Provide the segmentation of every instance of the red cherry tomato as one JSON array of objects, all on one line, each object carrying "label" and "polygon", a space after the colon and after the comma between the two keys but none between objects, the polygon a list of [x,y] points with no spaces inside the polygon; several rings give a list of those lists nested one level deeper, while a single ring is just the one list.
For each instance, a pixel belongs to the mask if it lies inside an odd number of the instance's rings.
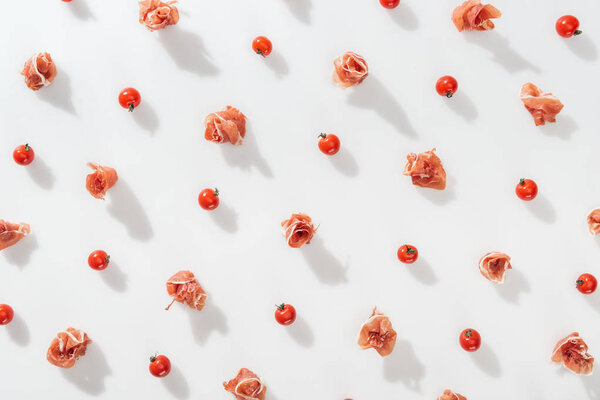
[{"label": "red cherry tomato", "polygon": [[462,348],[467,351],[473,352],[479,349],[481,345],[481,336],[476,330],[472,329],[465,329],[460,335],[459,341]]},{"label": "red cherry tomato", "polygon": [[278,305],[275,313],[275,318],[278,323],[282,325],[290,325],[295,321],[296,317],[296,310],[292,305],[283,303]]},{"label": "red cherry tomato", "polygon": [[35,155],[33,148],[26,144],[25,145],[21,145],[16,148],[13,153],[13,159],[17,164],[25,166],[30,164],[33,162]]},{"label": "red cherry tomato", "polygon": [[451,98],[458,88],[458,84],[455,78],[451,76],[444,76],[439,78],[436,84],[436,90],[439,95],[444,96]]},{"label": "red cherry tomato", "polygon": [[272,44],[270,40],[264,36],[258,36],[253,40],[252,44],[252,48],[254,52],[264,57],[269,55],[271,53],[272,49]]},{"label": "red cherry tomato", "polygon": [[134,88],[126,88],[121,91],[119,95],[118,100],[121,106],[131,112],[140,105],[141,101],[141,96],[139,92]]},{"label": "red cherry tomato", "polygon": [[574,35],[578,35],[582,33],[582,31],[578,29],[580,24],[577,18],[571,15],[566,15],[559,18],[556,23],[555,27],[557,32],[561,37],[568,38]]},{"label": "red cherry tomato", "polygon": [[150,357],[149,371],[153,376],[162,378],[166,376],[170,373],[171,367],[170,361],[167,356],[161,355],[155,355]]},{"label": "red cherry tomato", "polygon": [[218,195],[219,197],[219,192],[217,188],[213,189],[205,189],[200,192],[198,199],[199,204],[203,209],[208,210],[212,210],[216,209],[219,205],[220,201]]},{"label": "red cherry tomato", "polygon": [[418,256],[418,252],[417,248],[411,245],[409,245],[405,244],[400,247],[397,252],[398,259],[402,262],[408,264],[414,263],[417,260]]},{"label": "red cherry tomato", "polygon": [[107,268],[110,260],[110,256],[106,252],[102,250],[96,250],[91,253],[88,258],[88,264],[92,269],[97,270],[103,270]]},{"label": "red cherry tomato", "polygon": [[576,286],[578,290],[582,293],[587,294],[591,294],[596,290],[598,283],[596,279],[593,275],[585,273],[581,275],[576,282]]},{"label": "red cherry tomato", "polygon": [[328,134],[322,133],[319,135],[320,139],[318,143],[319,149],[325,154],[330,155],[334,155],[339,151],[340,147],[340,141],[337,136],[333,134]]},{"label": "red cherry tomato", "polygon": [[388,9],[392,9],[397,7],[400,3],[400,0],[380,0],[380,4],[384,7]]},{"label": "red cherry tomato", "polygon": [[518,197],[523,200],[527,201],[531,201],[537,196],[538,190],[537,184],[533,180],[527,179],[520,179],[520,180],[516,187],[515,191]]},{"label": "red cherry tomato", "polygon": [[5,304],[0,304],[0,325],[5,325],[11,322],[14,316],[14,312],[12,308],[9,305]]}]

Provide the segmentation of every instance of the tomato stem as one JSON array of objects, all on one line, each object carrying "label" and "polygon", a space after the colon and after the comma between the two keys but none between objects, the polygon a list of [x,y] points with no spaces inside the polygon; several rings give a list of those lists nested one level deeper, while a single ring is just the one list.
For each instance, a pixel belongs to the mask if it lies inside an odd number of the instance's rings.
[{"label": "tomato stem", "polygon": [[30,151],[31,149],[31,148],[28,143],[26,143],[24,148],[26,152],[27,151]]},{"label": "tomato stem", "polygon": [[576,281],[576,286],[578,287],[585,283],[584,280],[579,279],[579,280]]},{"label": "tomato stem", "polygon": [[324,133],[320,133],[318,137],[323,138],[323,139],[326,138],[327,135]]},{"label": "tomato stem", "polygon": [[407,251],[407,254],[410,254],[415,253],[415,250],[411,247],[407,245],[406,247]]},{"label": "tomato stem", "polygon": [[157,356],[157,354],[153,354],[155,355],[150,356],[150,362],[154,362],[156,360]]},{"label": "tomato stem", "polygon": [[107,255],[106,259],[105,260],[106,263],[108,264],[110,260],[110,255]]},{"label": "tomato stem", "polygon": [[453,95],[453,93],[449,92],[447,92],[446,95],[447,98],[451,98]]},{"label": "tomato stem", "polygon": [[256,52],[258,54],[264,57],[265,57],[265,56],[261,50],[259,49],[257,49]]},{"label": "tomato stem", "polygon": [[281,303],[280,305],[276,305],[277,309],[280,309],[278,310],[283,311],[285,307],[285,303]]},{"label": "tomato stem", "polygon": [[468,330],[465,332],[465,336],[470,338],[472,335],[472,330]]},{"label": "tomato stem", "polygon": [[579,35],[583,32],[580,30],[575,30],[573,34],[575,36]]},{"label": "tomato stem", "polygon": [[519,180],[519,185],[523,185],[521,186],[525,185],[525,180],[526,179],[522,178]]},{"label": "tomato stem", "polygon": [[219,191],[216,187],[214,190],[214,194],[215,196],[219,196]]},{"label": "tomato stem", "polygon": [[129,112],[133,112],[133,111],[135,107],[133,103],[130,103],[128,109]]}]

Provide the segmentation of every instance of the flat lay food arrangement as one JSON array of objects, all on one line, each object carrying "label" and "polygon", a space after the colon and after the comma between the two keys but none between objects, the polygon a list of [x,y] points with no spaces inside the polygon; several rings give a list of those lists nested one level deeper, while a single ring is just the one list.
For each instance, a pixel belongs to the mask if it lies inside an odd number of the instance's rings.
[{"label": "flat lay food arrangement", "polygon": [[0,221],[0,347],[7,356],[0,371],[8,379],[0,393],[11,398],[216,398],[244,400],[419,398],[445,400],[523,398],[600,400],[600,382],[593,360],[600,348],[600,298],[596,290],[600,244],[600,183],[595,172],[600,141],[594,120],[599,31],[590,20],[600,5],[577,6],[553,1],[522,5],[474,0],[425,5],[409,0],[332,0],[332,4],[318,4],[313,0],[264,0],[251,4],[199,4],[182,1],[48,0],[27,11],[41,26],[24,35],[25,5],[16,5],[4,39],[8,49],[1,66],[7,89],[2,101],[8,128],[3,135],[5,200]]}]

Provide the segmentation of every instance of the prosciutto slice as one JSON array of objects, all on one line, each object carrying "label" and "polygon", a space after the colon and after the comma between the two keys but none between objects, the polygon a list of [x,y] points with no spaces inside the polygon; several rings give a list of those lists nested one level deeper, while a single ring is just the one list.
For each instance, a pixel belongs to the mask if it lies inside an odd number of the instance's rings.
[{"label": "prosciutto slice", "polygon": [[29,234],[31,230],[29,224],[23,223],[12,223],[4,220],[0,220],[0,251],[15,244]]},{"label": "prosciutto slice", "polygon": [[288,245],[293,248],[299,248],[306,244],[309,244],[313,236],[317,229],[313,225],[309,216],[304,214],[298,213],[300,214],[292,214],[290,218],[282,222],[283,234],[285,235]]},{"label": "prosciutto slice", "polygon": [[455,8],[452,15],[452,19],[459,32],[464,31],[462,30],[469,31],[477,30],[481,31],[486,30],[492,30],[495,26],[491,19],[499,18],[502,15],[500,11],[490,4],[482,5],[480,0],[468,0],[461,5]]},{"label": "prosciutto slice", "polygon": [[246,132],[246,117],[237,109],[228,105],[225,110],[209,114],[205,118],[205,139],[217,143],[222,143],[229,142],[234,145],[242,145]]},{"label": "prosciutto slice", "polygon": [[57,74],[57,68],[49,53],[45,52],[40,52],[35,54],[28,60],[27,60],[21,73],[24,77],[27,87],[35,91],[51,84]]},{"label": "prosciutto slice", "polygon": [[407,155],[407,161],[403,175],[411,176],[413,184],[417,186],[439,190],[444,190],[446,185],[446,173],[438,156],[434,153],[436,150],[435,148],[430,151],[417,154],[415,153],[411,153]]},{"label": "prosciutto slice", "polygon": [[391,322],[388,317],[381,313],[377,313],[377,308],[375,307],[370,318],[362,325],[357,342],[362,349],[374,348],[378,352],[380,356],[385,357],[392,353],[397,339],[397,333],[392,327]]},{"label": "prosciutto slice", "polygon": [[175,301],[187,304],[189,307],[200,311],[204,308],[207,296],[205,292],[196,279],[193,273],[189,271],[179,271],[168,280],[166,284],[167,292],[173,299],[171,303],[166,308],[167,311]]},{"label": "prosciutto slice", "polygon": [[546,122],[556,122],[556,115],[561,111],[564,106],[559,99],[552,95],[552,93],[544,93],[535,85],[531,83],[527,83],[522,86],[520,97],[526,108],[529,111],[533,118],[536,126],[545,125]]},{"label": "prosciutto slice", "polygon": [[242,367],[234,379],[223,383],[224,389],[229,392],[235,395],[236,399],[241,400],[264,400],[265,398],[267,388],[258,377],[257,375],[248,369]]},{"label": "prosciutto slice", "polygon": [[353,52],[348,52],[334,59],[334,68],[333,79],[334,83],[341,87],[346,88],[360,84],[368,75],[368,65],[365,59],[359,55]]},{"label": "prosciutto slice", "polygon": [[479,262],[479,270],[484,277],[490,281],[501,284],[505,282],[505,272],[510,269],[512,269],[510,262],[511,258],[506,254],[498,252],[489,252],[482,257]]},{"label": "prosciutto slice", "polygon": [[594,357],[587,353],[588,347],[586,343],[579,336],[578,332],[573,332],[568,336],[558,341],[553,351],[551,358],[552,362],[562,364],[571,371],[576,374],[589,375],[593,372]]},{"label": "prosciutto slice", "polygon": [[467,398],[459,394],[447,389],[442,395],[438,397],[438,400],[467,400]]},{"label": "prosciutto slice", "polygon": [[115,169],[97,164],[93,163],[87,163],[87,165],[95,171],[87,175],[86,180],[86,188],[93,197],[99,199],[104,199],[107,192],[118,180],[118,176]]},{"label": "prosciutto slice", "polygon": [[47,352],[47,360],[52,364],[59,367],[68,369],[74,366],[78,358],[86,354],[87,345],[92,342],[84,331],[70,327],[63,331],[58,333],[56,337],[52,341]]},{"label": "prosciutto slice", "polygon": [[159,0],[145,0],[139,2],[140,11],[139,12],[139,22],[145,25],[148,30],[155,31],[164,28],[169,25],[174,25],[178,23],[179,19],[179,15],[178,10],[175,5],[178,1],[173,1],[163,2]]},{"label": "prosciutto slice", "polygon": [[600,209],[595,209],[590,212],[590,213],[587,218],[588,227],[589,231],[593,236],[598,235],[599,232],[600,234]]}]

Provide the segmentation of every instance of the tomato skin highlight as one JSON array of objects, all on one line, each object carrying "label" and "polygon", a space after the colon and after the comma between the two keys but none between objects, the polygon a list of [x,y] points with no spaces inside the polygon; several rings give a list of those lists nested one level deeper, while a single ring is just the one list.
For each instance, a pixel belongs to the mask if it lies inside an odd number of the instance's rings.
[{"label": "tomato skin highlight", "polygon": [[171,368],[171,364],[169,358],[163,355],[156,355],[150,357],[149,371],[153,376],[157,377],[162,378],[166,376],[170,373]]},{"label": "tomato skin highlight", "polygon": [[213,189],[208,189],[208,188],[201,191],[198,197],[199,204],[203,209],[208,210],[213,210],[218,207],[220,203],[219,196],[220,194],[217,188]]},{"label": "tomato skin highlight", "polygon": [[380,0],[380,4],[385,8],[389,9],[393,9],[397,7],[400,3],[400,0]]},{"label": "tomato skin highlight", "polygon": [[260,55],[264,57],[268,56],[271,53],[272,49],[272,44],[270,40],[266,37],[264,36],[258,36],[253,40],[252,44],[252,48],[255,53]]},{"label": "tomato skin highlight", "polygon": [[296,310],[292,305],[283,303],[278,305],[275,313],[275,318],[278,323],[282,325],[290,325],[295,321],[296,317]]},{"label": "tomato skin highlight", "polygon": [[397,256],[400,261],[407,264],[412,264],[417,260],[418,256],[418,251],[416,247],[411,245],[405,244],[400,247],[397,252]]},{"label": "tomato skin highlight", "polygon": [[531,201],[536,197],[538,193],[538,189],[537,185],[533,180],[529,179],[520,179],[520,180],[515,189],[516,195],[522,200],[527,201]]},{"label": "tomato skin highlight", "polygon": [[596,278],[592,275],[587,273],[581,275],[576,282],[576,287],[581,293],[585,294],[589,294],[593,293],[597,289],[598,283]]},{"label": "tomato skin highlight", "polygon": [[461,332],[459,339],[460,344],[463,349],[469,352],[473,352],[479,349],[481,345],[481,336],[476,330],[472,329],[466,329]]},{"label": "tomato skin highlight", "polygon": [[559,18],[556,23],[555,27],[557,32],[561,37],[568,38],[579,35],[583,32],[578,29],[580,24],[577,18],[571,15],[566,15]]},{"label": "tomato skin highlight", "polygon": [[122,90],[119,94],[118,99],[119,103],[123,108],[128,109],[129,112],[133,112],[133,110],[139,106],[141,102],[141,96],[139,92],[134,88],[129,87]]},{"label": "tomato skin highlight", "polygon": [[318,146],[321,152],[327,155],[335,155],[339,151],[340,147],[340,141],[337,136],[333,134],[328,134],[322,133],[318,136],[320,137],[318,144]]},{"label": "tomato skin highlight", "polygon": [[93,269],[98,271],[103,270],[107,268],[110,260],[110,256],[106,252],[102,250],[96,250],[89,254],[88,261],[88,265]]},{"label": "tomato skin highlight", "polygon": [[33,149],[29,144],[24,144],[26,145],[21,145],[16,148],[13,152],[13,158],[16,163],[23,166],[29,165],[33,162],[35,157],[35,153]]},{"label": "tomato skin highlight", "polygon": [[0,325],[6,325],[12,321],[14,316],[14,310],[9,305],[5,304],[0,304]]},{"label": "tomato skin highlight", "polygon": [[458,84],[457,80],[453,77],[448,75],[446,76],[440,77],[436,83],[436,90],[439,95],[444,96],[448,98],[451,98],[458,88]]}]

